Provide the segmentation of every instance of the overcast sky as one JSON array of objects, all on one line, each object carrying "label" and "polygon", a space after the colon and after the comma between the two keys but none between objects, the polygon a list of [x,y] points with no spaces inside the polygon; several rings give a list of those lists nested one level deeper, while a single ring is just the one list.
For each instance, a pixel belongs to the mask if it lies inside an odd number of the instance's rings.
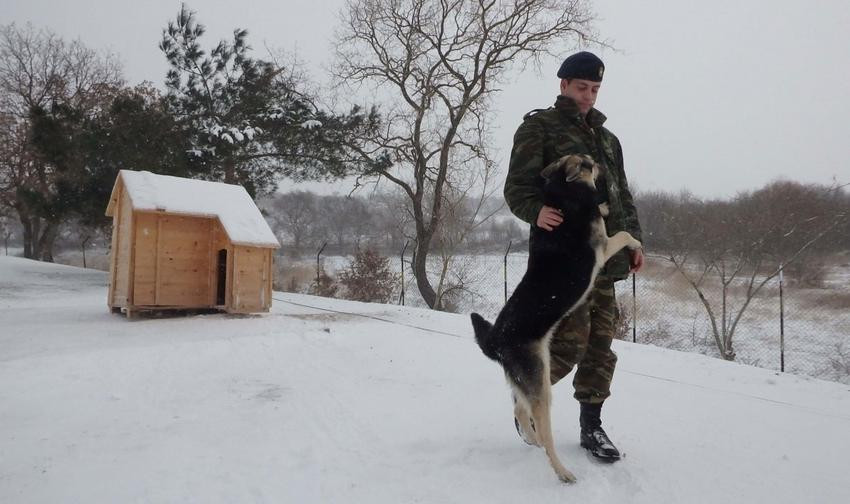
[{"label": "overcast sky", "polygon": [[[780,178],[829,184],[833,178],[850,183],[850,6],[848,0],[715,0],[711,1],[667,0],[636,2],[601,0],[594,2],[600,33],[619,50],[594,50],[606,63],[606,75],[596,106],[609,117],[607,125],[622,141],[629,182],[641,190],[688,190],[703,197],[727,197]],[[32,22],[36,27],[48,27],[66,38],[80,38],[87,46],[114,51],[121,57],[129,83],[150,80],[161,88],[166,68],[165,58],[157,47],[162,29],[179,11],[180,1],[68,0],[1,0],[0,24]],[[194,0],[188,3],[208,29],[204,45],[207,50],[237,27],[249,29],[249,42],[262,57],[265,45],[297,52],[315,80],[328,81],[324,69],[332,63],[331,38],[343,0],[279,0],[245,1]],[[547,61],[542,76],[530,69],[506,82],[497,102],[494,131],[504,179],[512,136],[526,110],[551,106],[558,92],[557,70],[561,57]],[[342,183],[336,189],[347,194],[349,187]],[[295,187],[287,182],[282,190]]]}]

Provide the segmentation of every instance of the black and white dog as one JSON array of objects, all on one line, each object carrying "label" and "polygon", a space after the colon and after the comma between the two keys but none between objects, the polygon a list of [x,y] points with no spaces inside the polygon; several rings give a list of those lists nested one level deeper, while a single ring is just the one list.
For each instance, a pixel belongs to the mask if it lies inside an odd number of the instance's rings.
[{"label": "black and white dog", "polygon": [[571,155],[562,157],[545,168],[541,174],[546,180],[544,187],[544,205],[560,209],[564,221],[551,232],[532,226],[528,270],[492,325],[475,312],[471,315],[476,341],[486,356],[502,365],[514,396],[516,421],[521,425],[524,434],[534,436],[528,441],[543,447],[556,474],[563,482],[575,482],[575,476],[560,463],[555,451],[551,428],[550,410],[551,394],[549,344],[553,333],[560,321],[586,300],[600,269],[610,257],[625,247],[636,250],[642,244],[625,231],[608,238],[603,218],[607,213],[607,206],[597,204],[595,182],[599,168],[589,156]]}]

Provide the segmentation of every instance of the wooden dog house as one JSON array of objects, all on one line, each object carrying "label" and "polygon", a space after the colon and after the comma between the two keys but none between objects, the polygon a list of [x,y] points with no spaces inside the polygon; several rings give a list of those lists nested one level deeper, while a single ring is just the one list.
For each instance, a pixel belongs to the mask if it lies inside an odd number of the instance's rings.
[{"label": "wooden dog house", "polygon": [[115,182],[106,212],[113,220],[110,278],[108,305],[114,312],[123,311],[129,316],[138,311],[182,309],[217,309],[233,313],[267,312],[271,306],[273,250],[279,248],[279,243],[247,191],[241,186],[125,170],[121,170]]}]

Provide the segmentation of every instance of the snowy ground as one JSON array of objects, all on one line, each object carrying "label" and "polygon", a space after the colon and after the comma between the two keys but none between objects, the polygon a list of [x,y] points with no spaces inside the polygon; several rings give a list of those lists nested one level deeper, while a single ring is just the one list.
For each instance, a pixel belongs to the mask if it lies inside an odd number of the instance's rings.
[{"label": "snowy ground", "polygon": [[271,314],[240,318],[217,315],[128,321],[107,311],[105,273],[0,256],[0,502],[122,503],[126,502],[389,503],[423,502],[750,503],[849,503],[850,390],[848,386],[729,363],[697,355],[615,341],[620,359],[611,398],[604,411],[605,426],[627,456],[611,467],[590,462],[577,443],[577,408],[568,382],[554,388],[554,434],[562,461],[580,478],[576,485],[559,484],[541,451],[523,444],[514,432],[509,395],[498,367],[484,358],[472,341],[467,317],[396,306],[366,304],[278,293]]},{"label": "snowy ground", "polygon": [[[786,282],[784,293],[784,313],[785,371],[850,384],[850,281],[850,263],[846,258],[836,257],[832,266],[825,271],[824,288],[808,288]],[[656,257],[650,257],[637,279],[637,342],[719,357],[706,309],[694,290],[671,264]],[[467,289],[461,298],[449,300],[456,312],[476,311],[494,319],[505,302],[505,273],[507,268],[507,292],[511,293],[526,271],[527,255],[518,252],[508,255],[506,269],[503,255],[466,255],[456,257],[450,280],[459,272]],[[779,281],[774,277],[750,303],[735,330],[734,348],[738,362],[779,371],[782,362]],[[303,293],[315,276],[315,260],[304,259],[296,264],[285,258],[276,263],[283,269],[301,267]],[[720,317],[722,299],[717,279],[711,276],[702,285],[716,316]],[[729,324],[744,302],[743,277],[728,291]],[[623,303],[624,315],[632,325],[632,284],[631,280],[617,283],[617,297]],[[412,271],[408,268],[405,274],[407,281],[406,305],[427,307],[416,289]],[[348,266],[351,258],[338,256],[322,257],[324,269],[333,274]],[[439,261],[432,255],[429,270],[432,278],[439,278]],[[391,257],[391,267],[398,272],[400,260]],[[627,339],[633,338],[629,329]]]}]

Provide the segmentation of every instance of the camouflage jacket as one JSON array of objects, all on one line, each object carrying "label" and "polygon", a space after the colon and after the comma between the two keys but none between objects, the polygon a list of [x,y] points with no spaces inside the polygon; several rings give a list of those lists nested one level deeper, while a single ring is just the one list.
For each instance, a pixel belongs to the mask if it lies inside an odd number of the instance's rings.
[{"label": "camouflage jacket", "polygon": [[[601,202],[608,201],[610,213],[606,220],[606,226],[609,236],[624,229],[641,241],[641,232],[637,214],[624,172],[622,151],[619,141],[615,135],[602,126],[607,118],[600,112],[592,108],[585,119],[581,115],[574,101],[566,96],[558,96],[555,106],[548,109],[529,112],[515,134],[504,192],[504,196],[512,212],[521,219],[533,225],[543,204],[543,179],[540,175],[541,170],[551,162],[567,154],[585,154],[591,156],[602,168],[603,175],[597,181]],[[604,274],[619,280],[628,277],[629,265],[628,253],[625,249],[612,258],[607,264]]]}]

